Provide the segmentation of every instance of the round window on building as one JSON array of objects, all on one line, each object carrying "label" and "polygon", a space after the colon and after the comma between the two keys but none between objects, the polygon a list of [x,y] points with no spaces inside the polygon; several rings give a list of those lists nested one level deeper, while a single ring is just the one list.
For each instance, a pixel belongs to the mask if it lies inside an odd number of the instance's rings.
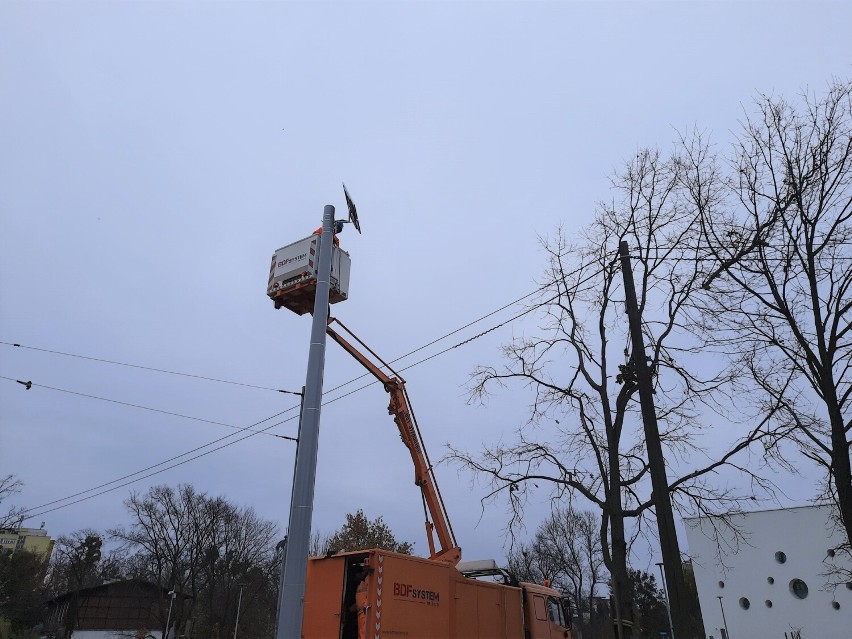
[{"label": "round window on building", "polygon": [[773,604],[771,600],[766,600],[765,602],[765,606],[768,608],[772,608]]},{"label": "round window on building", "polygon": [[778,563],[782,564],[786,562],[787,558],[786,554],[782,551],[777,551],[775,554],[775,559]]},{"label": "round window on building", "polygon": [[840,609],[840,603],[836,601],[833,601],[831,605],[832,605],[833,609],[838,610]]},{"label": "round window on building", "polygon": [[725,582],[720,580],[718,583],[718,587],[720,588],[724,588],[725,586]]},{"label": "round window on building", "polygon": [[739,604],[742,609],[747,610],[750,608],[750,602],[748,598],[744,597],[743,597],[739,599]]},{"label": "round window on building", "polygon": [[808,587],[806,583],[802,580],[797,578],[790,581],[789,587],[791,592],[793,596],[799,599],[805,599],[808,595]]},{"label": "round window on building", "polygon": [[768,577],[767,580],[768,584],[773,585],[775,581],[773,577]]}]

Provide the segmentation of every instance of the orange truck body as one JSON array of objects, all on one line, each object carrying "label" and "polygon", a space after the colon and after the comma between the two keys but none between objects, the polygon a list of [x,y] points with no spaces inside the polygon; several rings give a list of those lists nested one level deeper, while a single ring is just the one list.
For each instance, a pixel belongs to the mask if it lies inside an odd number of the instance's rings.
[{"label": "orange truck body", "polygon": [[359,639],[357,615],[351,611],[357,585],[356,573],[364,564],[372,569],[368,582],[368,605],[366,617],[366,639],[564,639],[571,636],[570,631],[552,618],[561,614],[553,608],[560,605],[560,594],[554,589],[540,585],[523,583],[513,586],[466,577],[451,563],[374,549],[313,558],[308,560],[302,635],[303,639]]}]

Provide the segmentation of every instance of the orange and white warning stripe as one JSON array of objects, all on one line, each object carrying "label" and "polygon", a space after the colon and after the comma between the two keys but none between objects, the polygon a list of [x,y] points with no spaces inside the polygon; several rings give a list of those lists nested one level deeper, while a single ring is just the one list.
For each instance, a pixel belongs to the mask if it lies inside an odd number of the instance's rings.
[{"label": "orange and white warning stripe", "polygon": [[268,292],[272,285],[272,281],[274,276],[275,267],[276,267],[277,254],[273,254],[272,261],[269,274],[268,287]]},{"label": "orange and white warning stripe", "polygon": [[382,607],[383,573],[383,566],[384,556],[378,554],[377,588],[376,604],[375,639],[380,639],[380,634]]}]

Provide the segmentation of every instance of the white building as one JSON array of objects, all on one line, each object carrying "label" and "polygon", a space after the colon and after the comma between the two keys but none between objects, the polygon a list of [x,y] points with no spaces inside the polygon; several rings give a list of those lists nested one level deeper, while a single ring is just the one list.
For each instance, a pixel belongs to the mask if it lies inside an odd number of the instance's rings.
[{"label": "white building", "polygon": [[834,550],[845,537],[829,520],[829,507],[807,507],[761,511],[730,516],[737,533],[717,518],[701,517],[684,520],[707,639],[852,639],[852,582],[847,571],[845,578],[831,577],[830,573],[838,568],[852,569]]}]

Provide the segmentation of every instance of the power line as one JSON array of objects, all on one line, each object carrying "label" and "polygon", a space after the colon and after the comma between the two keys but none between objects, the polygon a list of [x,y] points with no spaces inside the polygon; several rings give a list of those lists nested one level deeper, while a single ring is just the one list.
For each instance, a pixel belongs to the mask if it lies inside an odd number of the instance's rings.
[{"label": "power line", "polygon": [[[267,432],[277,426],[295,419],[295,415],[259,430],[253,430],[256,426],[298,408],[297,405],[244,428],[133,404],[42,385],[37,385],[44,388],[170,415],[229,427],[249,433],[238,439],[227,440],[233,438],[236,434],[227,435],[148,467],[86,490],[22,511],[26,512],[40,511],[25,518],[32,518],[91,499],[190,462],[259,434],[272,434]],[[145,370],[272,391],[299,395],[300,393],[232,381],[98,358],[0,341],[4,345]],[[552,286],[558,281],[554,280],[476,319],[394,359],[391,363],[404,359],[476,324]],[[402,371],[410,369],[467,344],[524,316],[559,297],[559,294],[525,310],[511,318],[454,345],[400,369]],[[372,382],[339,396],[323,402],[324,406],[359,392],[377,383]],[[606,268],[602,266],[573,285],[579,286],[602,273]],[[366,373],[326,391],[332,393],[368,375]],[[563,280],[580,272],[592,264],[583,264],[569,273],[563,274],[558,280]],[[226,443],[191,457],[186,456],[221,442]],[[296,438],[273,434],[277,437],[292,440]],[[61,504],[46,510],[39,510],[55,504]],[[30,386],[35,385],[30,382],[19,382]],[[14,382],[18,380],[0,376]]]},{"label": "power line", "polygon": [[[130,363],[61,351],[0,340],[0,345],[13,347],[68,357],[155,372],[263,390],[295,395],[302,394],[298,392],[235,381]],[[534,290],[513,301],[431,341],[397,358],[391,362],[398,361],[445,339],[536,294],[552,285],[554,280]],[[638,246],[630,248],[638,253],[632,257],[638,260],[649,251],[668,251],[679,247],[662,245],[655,245],[651,247]],[[681,262],[687,261],[692,262],[719,261],[714,255],[695,257],[678,255],[676,259]],[[763,256],[763,260],[775,260],[782,262],[788,259],[783,256]],[[852,255],[847,256],[834,256],[830,259],[845,259],[852,260]],[[584,267],[582,266],[573,272],[566,275],[566,277],[576,273]],[[852,245],[850,242],[840,242],[839,244]],[[567,250],[558,257],[569,254]]]},{"label": "power line", "polygon": [[[53,390],[193,420],[230,427],[250,434],[163,468],[163,466],[235,436],[230,434],[143,469],[97,486],[23,511],[30,512],[80,496],[87,496],[25,517],[30,519],[104,494],[179,466],[259,434],[266,434],[290,440],[295,438],[266,432],[297,417],[293,416],[259,430],[253,430],[253,427],[298,408],[296,405],[247,427],[240,427],[105,398],[98,397],[29,382],[19,382]],[[0,345],[4,345],[145,370],[272,391],[300,395],[295,392],[162,369],[127,363],[0,341]],[[390,361],[395,363],[468,328],[552,286],[557,281],[554,280],[468,323]],[[405,371],[469,343],[532,312],[541,305],[557,299],[556,295],[472,337],[400,369]],[[325,402],[323,407],[372,386],[379,382],[372,382]],[[368,375],[364,373],[325,392],[332,393]],[[575,284],[579,286],[602,273],[605,268],[599,268]],[[582,271],[590,264],[584,264],[559,278],[563,280]],[[86,494],[109,486],[112,487],[90,495]],[[137,476],[154,469],[159,469],[144,476]],[[0,376],[0,378],[18,382],[11,378]],[[126,479],[131,481],[112,486]],[[660,246],[654,248],[665,249]]]},{"label": "power line", "polygon": [[[253,430],[253,427],[279,416],[296,408],[295,406],[245,428],[249,434],[188,458],[180,459],[196,452],[235,436],[231,434],[190,450],[161,462],[89,489],[21,511],[20,515],[25,515],[24,519],[36,518],[48,513],[106,494],[195,460],[269,430],[275,427],[297,418],[297,414],[259,430]],[[323,402],[323,406],[333,403],[378,383],[374,381],[338,397]],[[54,507],[43,510],[39,510],[55,504],[60,504]],[[328,392],[332,392],[342,386],[338,386]],[[149,469],[154,471],[144,475]],[[172,461],[177,462],[167,466]],[[38,510],[32,514],[25,514]]]},{"label": "power line", "polygon": [[[104,363],[140,369],[150,371],[235,385],[296,395],[301,395],[301,393],[244,383],[225,380],[204,376],[179,372],[112,360],[19,344],[0,340],[0,345],[16,347],[35,351]],[[504,305],[419,347],[394,359],[391,363],[401,360],[429,347],[482,321],[530,297],[552,285],[551,282]],[[346,383],[348,384],[369,374],[364,374]]]},{"label": "power line", "polygon": [[[102,495],[200,458],[258,434],[273,434],[266,431],[294,419],[296,415],[259,430],[253,430],[253,427],[297,408],[295,406],[244,428],[232,426],[242,431],[249,431],[248,435],[228,442],[208,451],[180,461],[164,468],[159,467],[235,436],[230,434],[154,465],[86,490],[22,511],[23,514],[78,497],[80,498],[60,505],[50,509],[27,515],[25,519],[34,518]],[[533,311],[534,307],[522,312],[507,320],[463,341],[400,369],[400,372],[408,370],[455,349],[465,345],[508,324]],[[324,401],[322,407],[352,395],[378,383],[378,381],[373,381],[337,397]],[[186,416],[168,412],[106,399],[107,401],[182,417]],[[330,389],[326,393],[332,393],[364,376],[360,376]],[[220,425],[229,425],[202,419],[189,417],[189,419],[194,419]],[[159,469],[144,476],[136,476],[154,469]],[[91,495],[86,494],[107,487],[111,487]],[[275,436],[296,441],[296,438],[276,435]],[[0,378],[14,381],[18,381],[1,375]],[[114,486],[113,485],[126,479],[131,480]],[[416,352],[423,349],[419,347],[410,353]],[[34,384],[32,385],[47,388],[53,388],[45,386]],[[71,392],[76,395],[83,394]],[[104,399],[95,397],[93,399]]]},{"label": "power line", "polygon": [[[231,381],[193,374],[179,372],[112,360],[19,344],[0,340],[0,345],[9,346],[92,361],[193,378],[266,390],[296,395],[301,395],[301,393]],[[480,317],[390,361],[390,363],[395,363],[446,339],[544,290],[554,283],[550,282]],[[336,388],[343,387],[369,375],[369,373],[364,373],[344,383]],[[122,404],[123,402],[81,394],[80,395],[94,399]],[[127,404],[126,405],[158,412],[165,412],[142,406]],[[63,392],[74,392],[42,385],[42,387]],[[234,428],[238,427],[217,422],[209,422],[214,424],[223,425]],[[166,412],[173,415],[204,421],[197,418],[184,416]],[[490,332],[497,327],[485,331]]]},{"label": "power line", "polygon": [[[244,428],[214,422],[209,423],[229,426],[250,433],[243,437],[225,443],[215,448],[163,468],[159,467],[235,436],[235,434],[225,436],[154,465],[87,490],[25,510],[24,513],[62,502],[110,486],[110,488],[26,517],[33,518],[104,494],[179,466],[249,438],[257,434],[263,434],[277,426],[295,419],[295,415],[259,430],[253,430],[253,427],[293,410],[299,406],[294,406]],[[405,371],[467,344],[504,326],[532,312],[544,304],[550,303],[560,296],[557,294],[538,304],[527,309],[504,321],[460,342],[411,364],[398,370]],[[554,284],[554,280],[523,296],[475,320],[401,356],[390,361],[394,363],[467,328],[546,289]],[[352,395],[378,383],[374,381],[336,397],[323,402],[323,407]],[[577,282],[573,286],[580,286],[602,273],[607,267],[600,267]],[[332,393],[368,375],[364,373],[325,392]],[[102,398],[92,397],[98,399],[182,417],[187,417],[180,415]],[[578,273],[589,265],[583,265],[559,278],[563,280]],[[159,469],[146,475],[137,476],[154,469]],[[112,485],[131,478],[131,480],[119,485]],[[27,384],[10,378],[2,377],[12,381]],[[294,438],[275,435],[287,439],[294,440]],[[210,421],[196,418],[200,421]]]},{"label": "power line", "polygon": [[[252,430],[258,425],[298,408],[297,405],[241,429],[250,431],[247,435],[230,441],[192,457],[182,459],[193,453],[235,437],[235,433],[227,435],[148,467],[86,490],[24,510],[22,514],[38,511],[24,518],[31,519],[105,494],[195,460],[269,430],[277,426],[295,419],[295,415],[259,430]],[[509,319],[441,351],[407,366],[399,370],[407,370],[469,343],[536,310],[537,306],[532,306]],[[555,282],[551,282],[474,321],[404,355],[395,359],[391,363],[395,362],[438,342],[453,334],[544,290]],[[372,386],[379,382],[372,382],[342,395],[323,402],[323,407]],[[365,376],[361,375],[331,389],[326,393],[332,393]],[[580,284],[600,274],[604,269],[599,269],[582,280]],[[585,265],[566,275],[566,277],[581,272]],[[544,303],[548,303],[559,296],[548,298]],[[59,504],[46,510],[40,509]],[[144,475],[149,469],[154,471]],[[176,463],[166,466],[175,460]]]},{"label": "power line", "polygon": [[0,345],[8,346],[74,358],[149,371],[215,382],[283,393],[287,394],[300,395],[300,393],[286,390],[267,387],[246,383],[233,381],[164,369],[100,358],[54,350],[4,341],[0,341]]},{"label": "power line", "polygon": [[[247,429],[230,424],[182,414],[137,404],[102,397],[55,387],[30,381],[25,382],[4,376],[0,374],[0,379],[16,382],[25,385],[28,390],[32,388],[41,388],[105,402],[148,411],[199,422],[228,427],[242,431]],[[271,436],[286,439],[295,440],[295,438],[285,436],[272,433],[263,433]],[[264,431],[256,431],[260,433]]]},{"label": "power line", "polygon": [[[695,247],[657,244],[650,246],[637,245],[629,245],[632,259],[639,259],[649,253],[678,250],[693,252]],[[709,262],[719,263],[720,259],[706,248],[707,254],[699,256],[691,256],[678,253],[672,258],[680,262]],[[747,254],[752,259],[764,262],[775,261],[782,262],[787,261],[788,257],[784,255],[758,255],[757,248]],[[821,259],[826,262],[831,262],[839,260],[852,260],[852,255],[833,255]],[[763,247],[774,251],[772,252],[784,250],[782,248],[770,246]],[[852,246],[852,242],[838,242],[837,245]]]},{"label": "power line", "polygon": [[[86,495],[69,502],[25,516],[24,519],[36,518],[48,513],[88,500],[119,489],[205,456],[258,434],[279,425],[295,419],[296,415],[257,431],[253,430],[248,434],[238,439],[223,444],[217,447],[162,468],[160,466],[212,445],[227,438],[234,437],[229,435],[162,462],[91,489],[74,494],[21,512],[23,514],[65,501],[81,495]],[[85,494],[107,486],[111,487],[91,495]],[[247,430],[262,423],[271,417],[256,423],[246,429]],[[139,476],[146,471],[157,468],[154,472]],[[129,481],[116,485],[111,485],[132,477]]]}]

